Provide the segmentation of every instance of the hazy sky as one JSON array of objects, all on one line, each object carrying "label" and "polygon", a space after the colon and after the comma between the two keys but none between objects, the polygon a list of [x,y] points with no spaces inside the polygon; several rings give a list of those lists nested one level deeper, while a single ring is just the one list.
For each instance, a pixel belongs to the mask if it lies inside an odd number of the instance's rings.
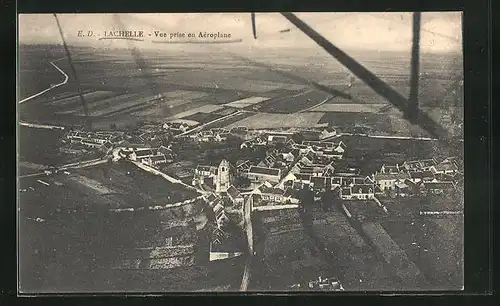
[{"label": "hazy sky", "polygon": [[[279,14],[275,13],[258,13],[256,17],[258,39],[254,40],[252,36],[250,13],[195,13],[179,14],[117,14],[123,25],[129,30],[142,30],[148,33],[154,31],[196,33],[200,31],[230,33],[232,39],[243,39],[242,43],[230,45],[235,49],[262,49],[301,48],[317,50],[317,45]],[[296,13],[299,17],[339,47],[346,49],[358,49],[380,51],[409,51],[412,39],[412,13]],[[461,12],[429,12],[422,15],[421,51],[430,53],[461,52],[462,38]],[[100,40],[88,37],[76,37],[79,30],[87,31],[91,30],[95,33],[120,29],[113,14],[60,14],[59,18],[68,44],[98,47],[127,47],[130,41]],[[19,14],[19,43],[60,43],[61,41],[54,16],[50,14]],[[152,43],[148,36],[144,42],[133,42],[136,46],[147,48],[160,48],[166,46]],[[287,29],[291,30],[283,34],[279,31]]]}]

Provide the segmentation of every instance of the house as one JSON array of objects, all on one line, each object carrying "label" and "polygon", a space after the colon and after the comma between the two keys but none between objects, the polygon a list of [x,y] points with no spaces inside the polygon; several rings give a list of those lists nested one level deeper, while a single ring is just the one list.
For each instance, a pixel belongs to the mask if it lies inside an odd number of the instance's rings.
[{"label": "house", "polygon": [[308,174],[299,173],[294,175],[295,178],[293,182],[293,187],[298,189],[302,189],[305,186],[310,186],[312,183],[312,175]]},{"label": "house", "polygon": [[294,204],[298,204],[299,202],[298,193],[295,189],[291,188],[286,188],[285,191],[284,195],[283,193],[284,201],[287,203]]},{"label": "house", "polygon": [[397,181],[394,185],[397,196],[404,197],[410,196],[411,194],[411,189],[409,185],[404,182]]},{"label": "house", "polygon": [[[341,186],[350,186],[368,184],[374,184],[374,181],[369,177],[355,177],[349,176],[347,177],[341,177]],[[332,178],[332,184],[334,178],[335,178],[336,183],[338,181],[338,177],[336,177]]]},{"label": "house", "polygon": [[230,131],[226,129],[222,128],[214,128],[212,129],[211,129],[214,134],[221,134],[223,135],[230,134]]},{"label": "house", "polygon": [[164,123],[163,126],[164,129],[174,131],[172,132],[182,133],[186,132],[189,128],[189,125],[185,123],[181,122],[166,122],[168,123]]},{"label": "house", "polygon": [[249,168],[253,165],[252,164],[249,160],[239,160],[236,165],[236,170],[239,172],[247,172],[247,171],[251,169]]},{"label": "house", "polygon": [[230,133],[237,134],[246,134],[248,132],[248,128],[244,126],[239,126],[237,127],[233,127],[230,131]]},{"label": "house", "polygon": [[409,179],[405,180],[404,184],[408,185],[410,195],[416,195],[420,194],[423,188],[422,184],[420,183],[416,183]]},{"label": "house", "polygon": [[142,163],[151,166],[155,167],[159,167],[159,166],[167,163],[167,160],[164,154],[159,153],[159,154],[151,156],[148,157],[141,160]]},{"label": "house", "polygon": [[258,184],[262,183],[266,181],[273,183],[277,183],[280,181],[281,175],[281,169],[263,167],[251,166],[249,170],[246,174],[247,178],[254,184]]},{"label": "house", "polygon": [[436,165],[431,166],[429,169],[434,175],[441,174],[452,175],[457,174],[459,170],[458,165],[454,162],[446,160]]},{"label": "house", "polygon": [[306,165],[312,165],[315,159],[315,155],[312,151],[309,152],[301,158],[300,162]]},{"label": "house", "polygon": [[195,169],[193,177],[192,184],[194,186],[199,184],[200,185],[204,185],[215,186],[216,182],[216,178],[218,173],[218,167],[208,166],[202,165],[198,165]]},{"label": "house", "polygon": [[[434,175],[434,178],[438,180],[439,181],[457,181],[459,178],[458,172],[455,172],[453,173],[446,174],[442,173],[438,173]],[[431,178],[430,180],[432,180]]]},{"label": "house", "polygon": [[406,161],[399,167],[407,171],[413,171],[422,170],[420,171],[430,170],[431,167],[437,165],[437,161],[434,158],[430,159],[418,160],[410,161]]},{"label": "house", "polygon": [[451,194],[455,192],[456,192],[457,186],[456,188],[456,183],[452,181],[442,181],[432,180],[434,181],[424,182],[423,184],[424,190],[432,194]]},{"label": "house", "polygon": [[275,150],[268,152],[266,158],[258,164],[256,165],[259,167],[272,168],[275,164],[278,158],[278,152]]},{"label": "house", "polygon": [[210,194],[203,195],[204,200],[209,204],[209,206],[213,208],[220,200],[220,197],[219,197],[213,193],[208,193]]},{"label": "house", "polygon": [[240,146],[241,149],[250,148],[254,147],[255,146],[263,146],[267,145],[267,140],[259,136],[253,139],[248,140],[242,143]]},{"label": "house", "polygon": [[333,142],[311,141],[303,141],[301,145],[296,145],[295,147],[300,150],[301,153],[304,154],[312,151],[316,156],[324,157],[330,159],[342,159],[344,154],[346,150],[346,145],[341,141],[337,143]]},{"label": "house", "polygon": [[323,168],[323,171],[322,176],[328,176],[330,177],[334,175],[335,169],[333,165],[333,163],[331,163],[327,165]]},{"label": "house", "polygon": [[264,183],[254,190],[253,193],[259,195],[263,201],[268,201],[280,203],[284,203],[285,201],[285,190],[278,188],[273,187],[269,182],[264,182]]},{"label": "house", "polygon": [[219,203],[217,203],[213,208],[213,210],[215,214],[217,226],[220,229],[224,228],[228,223],[229,221],[229,219],[226,214],[224,207]]},{"label": "house", "polygon": [[414,183],[419,183],[429,181],[435,180],[435,176],[432,171],[428,170],[423,170],[425,171],[419,170],[412,170],[407,172],[409,176],[409,180],[413,182]]},{"label": "house", "polygon": [[226,233],[221,229],[217,227],[212,232],[212,242],[216,244],[221,244],[227,237],[227,233]]},{"label": "house", "polygon": [[335,147],[335,143],[331,142],[313,141],[303,141],[302,144],[308,147],[316,150],[327,149],[332,149]]},{"label": "house", "polygon": [[227,194],[228,196],[235,205],[243,205],[244,199],[244,198],[240,191],[232,185],[227,189]]},{"label": "house", "polygon": [[319,191],[326,191],[326,187],[327,188],[331,189],[331,177],[316,176],[312,176],[314,177],[311,177],[311,183],[313,187],[314,190]]},{"label": "house", "polygon": [[89,139],[82,139],[80,142],[81,144],[90,148],[97,149],[101,148],[103,144],[101,142],[91,138],[87,138]]},{"label": "house", "polygon": [[212,129],[214,130],[209,130],[200,132],[193,136],[191,137],[193,138],[199,142],[221,142],[227,140],[227,136],[230,134],[223,129]]},{"label": "house", "polygon": [[134,161],[139,161],[139,162],[144,159],[156,155],[152,148],[137,148],[133,150],[132,154],[129,155],[129,158]]},{"label": "house", "polygon": [[270,145],[285,145],[289,139],[289,137],[285,135],[268,135],[267,140],[267,144]]},{"label": "house", "polygon": [[67,133],[66,138],[72,143],[76,143],[81,144],[89,148],[96,149],[100,149],[102,148],[106,150],[112,147],[113,142],[118,141],[120,136],[118,133],[106,132],[86,132],[75,130]]},{"label": "house", "polygon": [[391,174],[398,173],[402,172],[404,168],[402,168],[400,169],[399,165],[389,166],[384,164],[383,166],[382,164],[380,171],[378,171],[382,174]]},{"label": "house", "polygon": [[409,174],[406,172],[390,172],[382,173],[384,172],[378,173],[378,172],[373,175],[373,179],[375,183],[379,186],[381,190],[392,190],[396,188],[395,185],[397,183],[404,183],[405,180],[411,178]]},{"label": "house", "polygon": [[345,143],[341,141],[339,142],[334,142],[314,141],[303,141],[302,144],[315,150],[323,151],[327,151],[332,150],[338,153],[344,153],[347,147],[346,147]]},{"label": "house", "polygon": [[340,190],[340,195],[341,199],[346,200],[358,200],[373,199],[375,196],[375,186],[372,184],[358,184],[348,187],[342,187]]},{"label": "house", "polygon": [[317,156],[319,156],[330,159],[342,159],[343,157],[343,153],[335,151],[334,149],[324,149],[326,150],[322,150],[315,152]]},{"label": "house", "polygon": [[332,137],[336,135],[337,133],[336,129],[333,127],[328,127],[324,129],[321,132],[320,136],[320,140]]},{"label": "house", "polygon": [[344,154],[347,148],[347,147],[344,142],[341,141],[339,142],[334,143],[333,151],[340,154]]},{"label": "house", "polygon": [[238,172],[246,172],[250,169],[251,165],[251,162],[248,160],[247,160],[239,162],[236,166],[236,168]]},{"label": "house", "polygon": [[463,168],[463,161],[460,159],[456,157],[448,157],[441,162],[443,163],[452,163],[460,170],[464,169]]},{"label": "house", "polygon": [[288,152],[280,153],[280,156],[282,160],[288,163],[293,163],[295,159],[295,156],[292,151]]}]

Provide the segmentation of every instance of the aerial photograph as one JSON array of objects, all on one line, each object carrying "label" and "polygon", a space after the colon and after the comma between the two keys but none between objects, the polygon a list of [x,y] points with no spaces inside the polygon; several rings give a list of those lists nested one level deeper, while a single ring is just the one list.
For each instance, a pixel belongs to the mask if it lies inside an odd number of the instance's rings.
[{"label": "aerial photograph", "polygon": [[462,12],[318,13],[245,13],[77,14],[18,14],[17,189],[18,294],[59,293],[289,292],[344,292],[463,291],[464,233],[463,92]]}]

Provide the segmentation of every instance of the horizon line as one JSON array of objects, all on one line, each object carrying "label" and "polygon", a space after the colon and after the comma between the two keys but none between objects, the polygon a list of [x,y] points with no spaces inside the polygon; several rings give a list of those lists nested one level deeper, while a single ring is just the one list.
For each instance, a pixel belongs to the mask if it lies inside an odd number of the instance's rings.
[{"label": "horizon line", "polygon": [[[360,47],[351,47],[347,48],[343,48],[344,51],[349,52],[375,52],[391,52],[398,53],[409,52],[412,50],[395,50],[371,49]],[[152,41],[155,45],[168,44],[211,44],[238,43],[238,41],[202,42],[192,42],[188,41],[178,42],[166,42]],[[115,46],[111,47],[103,46],[95,46],[72,44],[68,44],[69,47],[80,48],[95,49],[99,50],[100,49],[128,50],[130,47],[120,46]],[[462,48],[457,50],[435,51],[420,51],[421,54],[443,55],[450,54],[463,56],[463,52]],[[18,47],[23,46],[52,46],[63,47],[62,43],[38,43],[18,42]],[[275,53],[281,50],[293,50],[316,49],[312,48],[281,46],[277,48],[270,48],[269,53]],[[251,48],[260,51],[266,51],[265,47],[255,46],[251,46]],[[145,47],[144,51],[153,50],[162,50],[152,47]],[[201,53],[210,53],[197,50],[191,50],[192,52]],[[122,41],[125,38],[121,38]]]}]

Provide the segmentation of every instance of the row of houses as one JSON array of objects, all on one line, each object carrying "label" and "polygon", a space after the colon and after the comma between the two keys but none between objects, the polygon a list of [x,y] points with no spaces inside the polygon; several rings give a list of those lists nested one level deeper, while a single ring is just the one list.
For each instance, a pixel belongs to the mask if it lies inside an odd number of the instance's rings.
[{"label": "row of houses", "polygon": [[304,141],[300,144],[293,144],[293,148],[299,150],[300,154],[306,154],[311,153],[318,156],[330,159],[342,159],[347,148],[345,144],[341,141],[337,142],[311,141]]},{"label": "row of houses", "polygon": [[383,190],[392,190],[396,189],[398,184],[400,185],[404,184],[408,185],[425,183],[423,185],[432,186],[438,186],[435,184],[446,186],[453,186],[457,180],[461,171],[461,162],[455,157],[449,157],[438,163],[435,159],[431,159],[410,161],[406,161],[400,165],[389,166],[383,165],[380,170],[373,174],[373,179],[379,186]]},{"label": "row of houses", "polygon": [[186,132],[190,127],[190,125],[185,122],[179,121],[171,121],[163,124],[162,126],[164,130],[167,130],[175,134],[178,134]]},{"label": "row of houses", "polygon": [[93,149],[100,149],[104,148],[109,149],[113,147],[117,143],[123,140],[123,133],[117,132],[100,131],[92,132],[81,131],[77,130],[74,130],[67,133],[65,138],[72,144],[80,144],[86,147]]},{"label": "row of houses", "polygon": [[270,182],[265,182],[251,192],[254,197],[254,203],[258,203],[264,201],[264,202],[284,204],[298,204],[299,202],[298,195],[295,189],[291,188],[281,188],[273,186]]},{"label": "row of houses", "polygon": [[383,165],[379,173],[385,173],[387,174],[404,172],[431,173],[434,175],[444,174],[449,175],[454,175],[459,173],[462,171],[463,167],[462,161],[456,157],[448,157],[441,161],[442,162],[437,162],[435,158],[429,159],[406,161],[399,165],[389,166]]},{"label": "row of houses", "polygon": [[[290,147],[286,147],[279,150],[275,149],[268,152],[266,158],[254,166],[247,161],[242,162],[235,167],[241,174],[249,179],[254,188],[265,182],[276,184],[280,182],[284,175],[291,173],[317,176],[318,175],[332,175],[335,169],[335,161],[342,158],[347,146],[342,142],[335,143],[333,142],[305,141],[299,145],[295,144],[292,139],[288,139],[285,144],[290,144]],[[273,135],[272,138],[282,137],[286,138],[288,136]],[[262,143],[269,143],[262,140]]]},{"label": "row of houses", "polygon": [[162,165],[173,162],[173,153],[171,149],[165,146],[161,146],[158,148],[121,148],[118,153],[120,157],[145,164],[159,169]]},{"label": "row of houses", "polygon": [[244,200],[244,196],[238,189],[231,185],[226,192],[220,194],[210,193],[204,196],[205,201],[207,202],[212,209],[215,215],[217,227],[222,230],[223,230],[229,221],[229,218],[226,212],[226,207],[225,207],[228,202],[224,201],[225,198],[229,198],[231,207],[242,207]]},{"label": "row of houses", "polygon": [[231,134],[229,130],[221,128],[213,128],[215,129],[205,130],[190,136],[193,140],[200,142],[219,142],[226,141],[229,135]]}]

